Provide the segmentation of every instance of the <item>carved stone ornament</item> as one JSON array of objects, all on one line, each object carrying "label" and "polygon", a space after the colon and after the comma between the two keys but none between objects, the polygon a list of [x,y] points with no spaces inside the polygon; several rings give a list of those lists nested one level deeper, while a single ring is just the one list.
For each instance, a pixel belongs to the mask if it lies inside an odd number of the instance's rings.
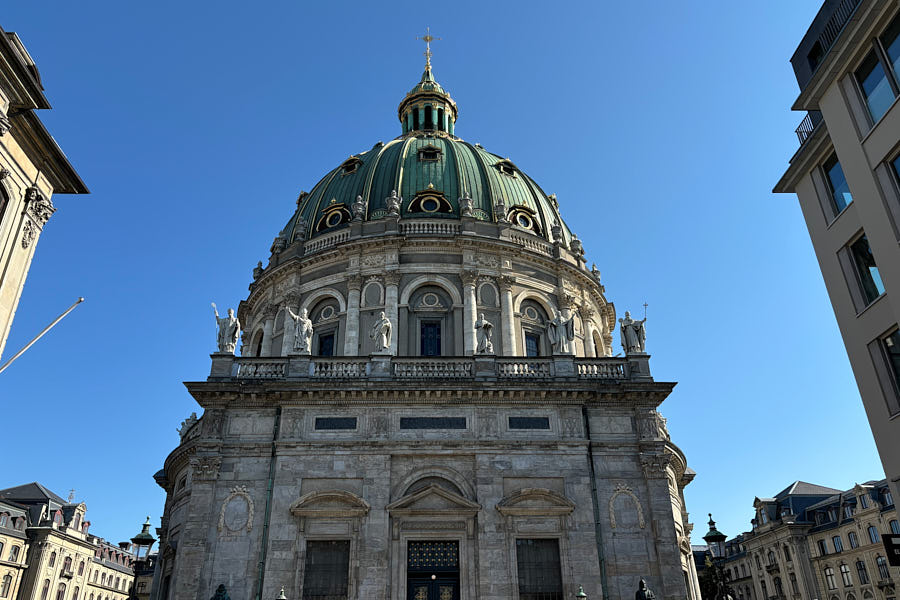
[{"label": "carved stone ornament", "polygon": [[254,281],[258,279],[262,276],[264,270],[261,261],[260,262],[259,260],[257,265],[253,270],[253,279]]},{"label": "carved stone ornament", "polygon": [[0,167],[0,181],[1,181],[7,178],[11,173],[9,170],[4,167]]},{"label": "carved stone ornament", "polygon": [[646,478],[655,478],[666,477],[666,470],[671,462],[671,456],[667,454],[646,454],[642,453],[640,457],[641,465]]},{"label": "carved stone ornament", "polygon": [[367,203],[363,200],[362,196],[358,195],[355,202],[352,205],[353,221],[360,221],[364,219],[366,211]]},{"label": "carved stone ornament", "polygon": [[22,232],[21,245],[23,249],[29,248],[36,236],[36,228],[31,221],[26,221],[23,228]]},{"label": "carved stone ornament", "polygon": [[33,187],[28,187],[25,193],[25,197],[27,205],[27,211],[35,220],[38,224],[42,226],[46,223],[56,210],[51,201],[45,198],[37,188]]},{"label": "carved stone ornament", "polygon": [[476,264],[480,266],[494,269],[499,268],[500,262],[498,257],[493,255],[489,255],[477,254],[475,257]]},{"label": "carved stone ornament", "polygon": [[185,436],[192,427],[197,423],[198,419],[196,412],[192,412],[190,416],[182,422],[180,427],[177,430],[178,433],[182,441],[184,440]]},{"label": "carved stone ornament", "polygon": [[208,456],[206,457],[195,457],[191,459],[191,465],[193,474],[192,477],[194,481],[208,481],[215,480],[218,474],[221,463],[221,457]]},{"label": "carved stone ornament", "polygon": [[223,502],[220,512],[218,527],[219,532],[226,531],[230,533],[236,533],[245,530],[248,534],[252,529],[254,510],[254,503],[248,492],[246,486],[235,486]]},{"label": "carved stone ornament", "polygon": [[361,263],[361,268],[373,268],[382,267],[385,263],[385,258],[383,254],[367,254],[362,258]]},{"label": "carved stone ornament", "polygon": [[384,281],[386,286],[397,286],[399,283],[402,276],[399,272],[395,271],[387,271],[384,275]]},{"label": "carved stone ornament", "polygon": [[464,270],[460,273],[460,277],[464,286],[473,286],[477,283],[478,279],[478,272],[474,270]]},{"label": "carved stone ornament", "polygon": [[472,217],[473,215],[474,202],[467,191],[464,196],[458,199],[459,204],[462,217]]},{"label": "carved stone ornament", "polygon": [[630,487],[623,483],[617,483],[613,493],[609,500],[608,506],[611,525],[611,528],[616,529],[617,524],[614,507],[614,503],[617,497],[621,495],[625,495],[631,498],[633,502],[638,518],[638,524],[641,529],[644,529],[646,524],[643,513],[642,504]]},{"label": "carved stone ornament", "polygon": [[347,285],[349,290],[361,290],[363,279],[359,274],[354,274],[347,277]]},{"label": "carved stone ornament", "polygon": [[8,133],[11,128],[11,123],[6,115],[0,115],[0,137],[2,137],[7,133]]}]

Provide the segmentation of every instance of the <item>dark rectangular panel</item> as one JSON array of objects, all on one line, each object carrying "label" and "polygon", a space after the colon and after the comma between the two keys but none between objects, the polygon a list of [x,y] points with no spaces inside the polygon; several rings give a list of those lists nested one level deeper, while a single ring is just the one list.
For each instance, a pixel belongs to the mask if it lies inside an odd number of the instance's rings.
[{"label": "dark rectangular panel", "polygon": [[466,417],[400,417],[400,429],[466,429]]},{"label": "dark rectangular panel", "polygon": [[315,422],[315,430],[352,430],[357,428],[357,417],[316,417]]},{"label": "dark rectangular panel", "polygon": [[549,430],[550,426],[549,417],[517,417],[511,416],[508,418],[509,428],[512,429],[545,430]]}]

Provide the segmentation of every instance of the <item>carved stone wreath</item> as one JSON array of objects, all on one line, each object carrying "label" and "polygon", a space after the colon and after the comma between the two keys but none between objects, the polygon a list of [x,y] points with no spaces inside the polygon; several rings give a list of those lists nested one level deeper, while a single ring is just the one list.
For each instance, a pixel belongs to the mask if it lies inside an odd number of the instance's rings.
[{"label": "carved stone wreath", "polygon": [[[229,495],[223,502],[220,512],[220,517],[218,523],[218,532],[226,531],[230,533],[237,533],[244,529],[248,533],[252,530],[252,526],[254,513],[254,503],[248,492],[246,486],[235,486]],[[228,523],[226,517],[227,510],[232,501],[239,498],[246,502],[247,512],[245,523],[238,524]]]},{"label": "carved stone wreath", "polygon": [[617,483],[613,493],[609,500],[608,506],[611,524],[611,528],[615,529],[617,525],[614,508],[615,499],[620,495],[628,495],[633,501],[638,517],[638,524],[641,529],[645,528],[645,521],[642,506],[639,500],[630,487],[623,483]]}]

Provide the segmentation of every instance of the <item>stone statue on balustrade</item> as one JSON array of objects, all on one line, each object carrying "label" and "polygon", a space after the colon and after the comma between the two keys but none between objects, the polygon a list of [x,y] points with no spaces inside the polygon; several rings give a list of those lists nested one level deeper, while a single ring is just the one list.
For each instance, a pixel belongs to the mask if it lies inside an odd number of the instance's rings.
[{"label": "stone statue on balustrade", "polygon": [[641,354],[645,353],[646,332],[645,327],[646,317],[640,321],[632,319],[629,311],[626,310],[624,319],[619,319],[620,325],[620,332],[621,342],[626,355],[631,354]]},{"label": "stone statue on balustrade", "polygon": [[478,320],[475,322],[474,327],[477,332],[477,354],[492,354],[494,353],[492,341],[493,329],[493,324],[486,320],[483,313],[481,313]]},{"label": "stone statue on balustrade", "polygon": [[556,312],[556,316],[548,324],[548,337],[553,349],[554,354],[574,354],[574,342],[575,336],[574,317],[569,314],[568,310],[565,310],[565,316],[559,311]]},{"label": "stone statue on balustrade", "polygon": [[227,317],[220,317],[215,302],[210,305],[213,307],[218,330],[217,333],[217,339],[218,353],[234,354],[237,343],[240,338],[241,329],[241,325],[239,321],[234,315],[234,310],[229,308],[227,312]]},{"label": "stone statue on balustrade", "polygon": [[311,352],[312,341],[314,330],[313,323],[308,317],[307,311],[305,308],[301,310],[299,315],[293,313],[289,307],[285,306],[285,309],[289,317],[293,320],[295,329],[293,348],[296,354],[309,355]]},{"label": "stone statue on balustrade", "polygon": [[473,199],[469,195],[467,191],[463,197],[459,198],[460,214],[464,217],[473,217],[474,203]]},{"label": "stone statue on balustrade", "polygon": [[354,221],[359,221],[365,219],[366,208],[366,204],[363,200],[362,196],[358,195],[355,201],[352,206],[353,218]]},{"label": "stone statue on balustrade", "polygon": [[388,212],[388,216],[395,217],[400,217],[400,209],[402,198],[398,197],[396,190],[392,190],[391,195],[385,200],[386,206]]},{"label": "stone statue on balustrade", "polygon": [[376,352],[384,352],[389,350],[391,345],[392,324],[383,311],[381,311],[379,320],[374,324],[370,333],[370,339],[374,340]]}]

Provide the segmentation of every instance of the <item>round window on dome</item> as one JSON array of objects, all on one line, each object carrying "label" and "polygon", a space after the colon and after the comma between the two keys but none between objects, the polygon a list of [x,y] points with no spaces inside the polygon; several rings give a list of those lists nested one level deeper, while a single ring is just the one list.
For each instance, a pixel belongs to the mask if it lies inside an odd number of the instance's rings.
[{"label": "round window on dome", "polygon": [[517,224],[521,227],[527,229],[531,229],[533,225],[533,221],[527,214],[523,213],[519,213],[517,216]]},{"label": "round window on dome", "polygon": [[342,215],[338,212],[333,212],[326,218],[326,223],[329,227],[333,227],[340,224],[342,220]]},{"label": "round window on dome", "polygon": [[325,306],[321,312],[321,319],[328,319],[332,318],[335,314],[334,308],[331,306]]},{"label": "round window on dome", "polygon": [[423,211],[428,212],[437,212],[440,206],[439,202],[434,198],[429,197],[424,199],[421,204]]}]

